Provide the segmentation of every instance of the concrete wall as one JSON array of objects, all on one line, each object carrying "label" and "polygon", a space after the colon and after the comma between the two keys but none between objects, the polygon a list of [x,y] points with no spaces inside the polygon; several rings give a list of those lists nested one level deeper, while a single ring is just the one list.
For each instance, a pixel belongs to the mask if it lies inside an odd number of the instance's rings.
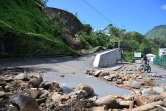
[{"label": "concrete wall", "polygon": [[121,59],[121,50],[119,49],[115,49],[107,51],[97,54],[93,63],[93,67],[108,67],[113,66],[117,64],[117,61]]}]

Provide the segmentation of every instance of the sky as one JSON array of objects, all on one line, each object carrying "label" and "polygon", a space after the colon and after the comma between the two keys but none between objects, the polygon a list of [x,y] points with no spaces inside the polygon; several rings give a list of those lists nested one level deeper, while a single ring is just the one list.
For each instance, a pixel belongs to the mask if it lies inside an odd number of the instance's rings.
[{"label": "sky", "polygon": [[68,11],[74,14],[74,16],[77,12],[77,17],[79,18],[82,23],[91,25],[93,29],[98,30],[106,28],[109,24],[112,24],[117,27],[121,29],[126,29],[127,32],[132,31],[136,31],[142,34],[144,34],[154,27],[160,25],[166,25],[166,0],[50,0],[47,2],[47,6],[62,9]]}]

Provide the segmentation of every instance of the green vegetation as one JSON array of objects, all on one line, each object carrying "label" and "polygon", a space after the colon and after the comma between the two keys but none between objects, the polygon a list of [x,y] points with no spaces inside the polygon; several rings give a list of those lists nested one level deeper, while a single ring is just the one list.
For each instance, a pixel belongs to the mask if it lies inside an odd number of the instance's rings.
[{"label": "green vegetation", "polygon": [[84,44],[87,44],[84,46],[88,46],[85,48],[89,49],[89,53],[90,51],[91,53],[97,51],[105,49],[101,47],[104,47],[108,49],[117,48],[118,48],[118,44],[120,41],[120,48],[122,48],[124,52],[123,55],[123,60],[126,61],[132,62],[134,58],[134,52],[142,52],[140,53],[144,54],[144,49],[146,48],[150,48],[152,52],[152,53],[157,54],[157,48],[154,43],[152,43],[143,35],[139,33],[134,31],[135,32],[127,32],[123,29],[118,29],[120,28],[115,27],[111,24],[103,30],[95,31],[91,31],[90,35],[84,32],[80,33],[80,37]]},{"label": "green vegetation", "polygon": [[145,34],[146,37],[155,43],[157,47],[166,48],[166,25],[160,25],[158,26],[157,26],[152,29]]},{"label": "green vegetation", "polygon": [[41,8],[43,5],[41,1],[37,0],[4,0],[6,1],[1,0],[0,3],[0,13],[1,11],[0,18],[0,39],[4,42],[5,46],[5,47],[9,52],[11,56],[16,57],[32,56],[53,55],[59,54],[70,55],[74,55],[77,53],[73,50],[62,41],[61,36],[62,35],[56,35],[55,29],[60,30],[53,22],[49,20],[47,16],[41,12]]},{"label": "green vegetation", "polygon": [[[123,29],[118,29],[120,28],[115,27],[111,24],[103,30],[94,31],[90,25],[86,24],[82,25],[79,21],[77,17],[77,12],[71,20],[74,20],[73,25],[75,29],[79,30],[83,29],[74,37],[76,31],[71,31],[67,25],[68,21],[66,21],[61,17],[63,13],[59,12],[56,17],[54,17],[55,21],[53,22],[42,12],[42,8],[46,5],[47,0],[1,0],[0,3],[0,40],[5,44],[5,50],[7,50],[11,57],[21,57],[40,56],[55,55],[59,54],[68,55],[74,55],[78,54],[78,50],[84,51],[84,53],[93,53],[102,50],[106,49],[110,49],[119,47],[120,42],[120,48],[122,48],[124,52],[123,60],[132,62],[133,58],[134,52],[140,52],[144,53],[144,48],[150,48],[155,55],[157,53],[157,49],[155,45],[148,40],[145,36],[137,32],[127,32]],[[76,38],[78,45],[77,43],[74,49],[70,44],[66,44],[66,35],[67,35],[69,42],[73,43]],[[75,28],[78,24],[80,27]],[[73,37],[72,39],[68,37]],[[77,21],[77,23],[74,22]],[[72,24],[69,25],[72,26]]]}]

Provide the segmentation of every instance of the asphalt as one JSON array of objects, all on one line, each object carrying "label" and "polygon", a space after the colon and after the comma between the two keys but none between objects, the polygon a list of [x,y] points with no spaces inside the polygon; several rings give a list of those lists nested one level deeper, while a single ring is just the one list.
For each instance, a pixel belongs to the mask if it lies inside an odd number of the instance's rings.
[{"label": "asphalt", "polygon": [[[69,93],[75,89],[78,85],[80,83],[85,83],[92,87],[93,87],[94,91],[95,91],[95,95],[97,95],[100,97],[106,96],[110,94],[112,95],[116,95],[127,96],[132,91],[125,89],[119,88],[115,86],[108,84],[92,76],[85,74],[86,70],[89,70],[94,69],[92,66],[96,54],[92,54],[94,55],[89,55],[82,57],[77,58],[69,57],[58,57],[38,58],[20,59],[9,61],[1,61],[0,63],[0,67],[25,67],[32,68],[34,71],[30,73],[33,74],[41,73],[43,75],[44,81],[53,81],[59,83],[62,88],[63,88],[64,92],[65,93]],[[166,70],[157,67],[152,65],[152,73],[163,74],[166,72]],[[116,70],[123,66],[124,65],[120,64],[113,67],[105,68],[100,69],[103,70],[108,70],[106,71]],[[162,80],[158,80],[160,84],[165,83],[165,79],[162,78]],[[63,75],[65,77],[60,77]]]},{"label": "asphalt", "polygon": [[[17,60],[7,61],[0,62],[0,67],[24,67],[33,68],[34,71],[30,73],[32,74],[35,74],[40,73],[43,75],[44,81],[53,81],[59,83],[62,88],[63,88],[64,92],[65,93],[69,93],[75,89],[78,85],[79,83],[83,83],[87,84],[93,88],[95,92],[95,95],[97,95],[100,97],[110,95],[108,94],[115,95],[119,95],[123,96],[127,95],[132,91],[125,89],[119,88],[115,86],[108,84],[92,76],[85,74],[86,70],[90,70],[95,68],[92,67],[93,62],[95,58],[95,54],[91,55],[89,55],[82,57],[78,58],[66,57],[59,57],[36,59],[38,58],[30,59],[21,59]],[[107,68],[103,68],[100,70],[108,70],[106,71],[116,70],[123,66],[123,65],[120,64],[113,67]],[[61,75],[64,75],[64,77],[61,77]]]}]

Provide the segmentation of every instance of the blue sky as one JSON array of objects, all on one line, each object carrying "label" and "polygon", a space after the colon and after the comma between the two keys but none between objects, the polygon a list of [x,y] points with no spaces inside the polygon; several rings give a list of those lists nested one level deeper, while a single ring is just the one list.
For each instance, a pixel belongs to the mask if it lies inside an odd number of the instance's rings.
[{"label": "blue sky", "polygon": [[110,20],[111,21],[109,21],[104,18],[89,6],[84,2],[84,0],[50,0],[47,4],[48,7],[53,7],[62,9],[70,12],[74,14],[78,13],[77,14],[82,23],[90,24],[94,29],[101,29],[105,28],[108,24],[112,24],[120,28],[126,29],[127,33],[129,31],[136,31],[142,34],[144,34],[155,26],[162,25],[166,25],[166,0],[85,0],[87,2],[94,8],[103,15]]}]

